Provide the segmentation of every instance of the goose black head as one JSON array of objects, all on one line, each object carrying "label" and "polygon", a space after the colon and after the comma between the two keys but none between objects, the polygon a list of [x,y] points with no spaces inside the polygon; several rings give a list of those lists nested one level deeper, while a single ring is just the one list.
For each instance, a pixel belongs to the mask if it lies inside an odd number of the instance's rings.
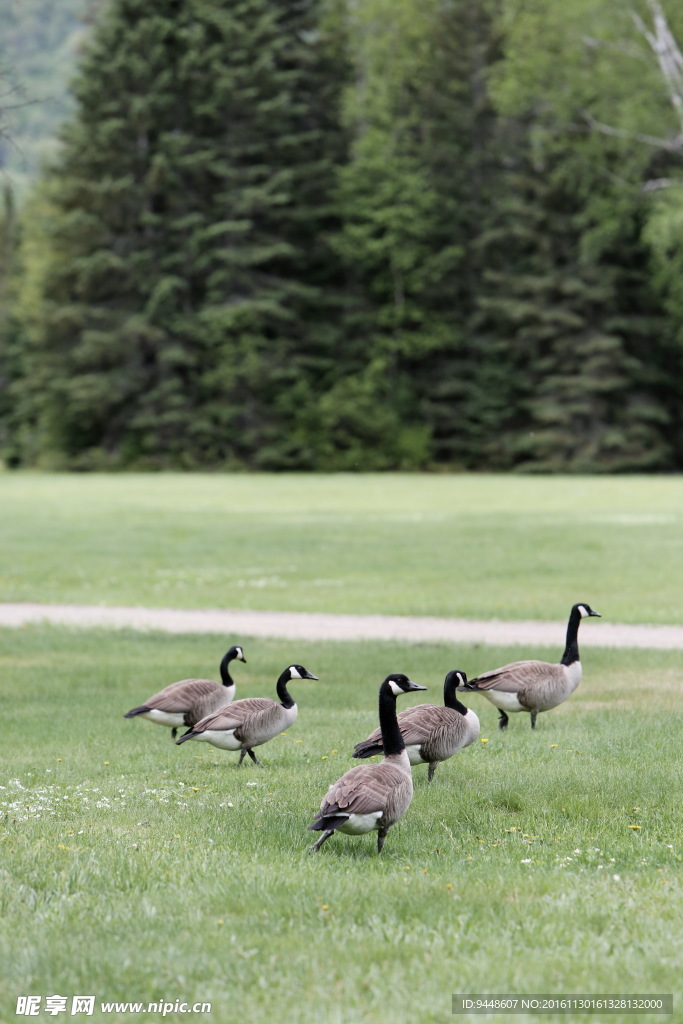
[{"label": "goose black head", "polygon": [[246,659],[242,647],[237,645],[231,647],[227,653],[226,658],[229,660],[238,660],[246,663]]},{"label": "goose black head", "polygon": [[466,673],[460,670],[452,670],[447,673],[444,682],[444,686],[448,688],[452,688],[456,690],[463,690],[467,689],[467,677]]},{"label": "goose black head", "polygon": [[428,688],[410,680],[405,674],[397,673],[386,677],[383,685],[387,685],[393,694],[397,696],[402,693],[406,693],[414,691],[422,691]]},{"label": "goose black head", "polygon": [[602,617],[598,612],[593,610],[586,602],[581,602],[574,605],[572,611],[577,611],[581,618],[588,617]]},{"label": "goose black head", "polygon": [[306,668],[301,665],[290,665],[288,669],[286,669],[284,674],[290,679],[298,678],[307,679],[318,680],[318,677],[309,672]]}]

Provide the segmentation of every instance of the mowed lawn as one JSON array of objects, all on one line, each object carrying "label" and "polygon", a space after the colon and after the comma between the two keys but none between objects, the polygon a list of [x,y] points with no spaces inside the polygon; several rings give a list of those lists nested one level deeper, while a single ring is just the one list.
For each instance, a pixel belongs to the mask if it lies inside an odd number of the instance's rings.
[{"label": "mowed lawn", "polygon": [[[413,698],[440,702],[444,672],[456,666],[472,673],[520,656],[520,648],[308,643],[29,627],[0,631],[0,667],[4,697],[0,896],[4,925],[0,934],[0,1021],[13,1020],[18,995],[94,995],[98,1001],[211,1001],[210,1016],[167,1015],[165,1019],[280,1024],[449,1022],[452,993],[673,993],[681,1000],[681,689],[683,666],[680,652],[586,650],[583,683],[571,700],[530,727],[528,716],[512,716],[507,734],[497,731],[497,712],[477,694],[464,699],[481,714],[481,739],[440,768],[428,786],[425,766],[414,769],[415,795],[407,816],[392,829],[380,858],[373,837],[333,837],[316,857],[306,854],[315,834],[305,831],[329,783],[353,764],[349,752],[376,724],[377,685],[388,671],[405,671],[430,690]],[[241,640],[249,663],[233,667],[239,696],[272,695],[277,674],[294,660],[321,677],[290,686],[301,710],[295,726],[259,750],[266,767],[236,766],[236,755],[195,743],[173,746],[169,730],[121,717],[125,711],[171,680],[197,674],[215,677],[223,650]],[[632,1022],[646,1017],[547,1016],[540,1020]],[[153,1014],[103,1014],[96,1009],[93,1021],[161,1020]],[[558,658],[563,628],[557,650],[530,650],[527,654]]]},{"label": "mowed lawn", "polygon": [[0,601],[35,601],[371,613],[565,620],[572,602],[586,600],[612,622],[680,623],[683,570],[683,477],[555,477],[395,475],[53,475],[0,473]]}]

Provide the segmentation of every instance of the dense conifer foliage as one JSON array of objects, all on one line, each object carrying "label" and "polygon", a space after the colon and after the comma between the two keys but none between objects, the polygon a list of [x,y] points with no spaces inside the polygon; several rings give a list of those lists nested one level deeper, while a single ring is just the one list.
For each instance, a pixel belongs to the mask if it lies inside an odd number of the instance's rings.
[{"label": "dense conifer foliage", "polygon": [[677,177],[683,178],[674,91],[651,42],[655,15],[670,16],[670,47],[683,39],[681,15],[673,5],[644,0],[633,14],[613,16],[605,2],[534,0],[518,11],[514,0],[363,0],[100,0],[73,87],[75,110],[62,129],[61,151],[18,214],[7,200],[0,263],[0,446],[9,465],[339,469],[450,468],[585,472],[662,471],[683,466],[683,312],[677,268],[683,263],[683,215]]}]

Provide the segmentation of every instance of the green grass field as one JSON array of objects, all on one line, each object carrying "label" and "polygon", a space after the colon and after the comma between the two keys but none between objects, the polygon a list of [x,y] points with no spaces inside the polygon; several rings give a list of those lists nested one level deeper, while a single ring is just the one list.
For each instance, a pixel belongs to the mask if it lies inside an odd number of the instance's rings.
[{"label": "green grass field", "polygon": [[[390,833],[380,859],[374,837],[334,837],[315,858],[306,854],[315,834],[305,831],[329,783],[351,766],[350,751],[376,724],[376,689],[386,671],[404,670],[430,687],[425,699],[440,700],[442,678],[449,667],[499,663],[520,651],[378,644],[295,644],[244,639],[248,665],[235,667],[239,696],[270,694],[281,668],[297,659],[321,678],[291,686],[301,710],[297,725],[259,751],[267,767],[235,766],[237,756],[198,744],[172,745],[169,729],[121,718],[124,711],[170,680],[196,673],[214,675],[226,639],[32,628],[0,631],[0,665],[5,686],[4,760],[11,770],[1,784],[2,913],[8,925],[0,938],[3,1020],[12,1020],[18,994],[92,994],[110,1001],[211,1001],[213,1021],[312,1022],[448,1021],[452,992],[677,992],[680,999],[681,859],[679,697],[683,671],[679,653],[590,651],[580,691],[565,705],[543,716],[533,734],[526,716],[513,716],[507,734],[497,732],[495,710],[476,694],[468,698],[482,718],[481,740],[439,768],[430,787],[424,767],[415,769],[415,797],[407,815]],[[97,1020],[151,1019],[146,1015],[96,1016]]]},{"label": "green grass field", "polygon": [[628,477],[594,478],[396,475],[273,476],[199,475],[73,476],[0,473],[0,601],[26,600],[187,607],[219,607],[521,619],[526,617],[565,620],[572,602],[586,599],[610,621],[680,623],[680,581],[683,576],[683,477]]},{"label": "green grass field", "polygon": [[[497,731],[497,711],[477,694],[464,698],[482,719],[481,740],[439,768],[429,787],[425,767],[416,768],[414,801],[377,858],[375,837],[333,837],[315,858],[306,853],[315,836],[306,830],[328,785],[354,764],[349,753],[376,725],[377,688],[388,671],[405,671],[430,690],[412,699],[440,702],[445,671],[458,666],[471,674],[523,656],[559,658],[569,605],[587,599],[609,622],[680,622],[683,482],[676,478],[555,479],[474,477],[39,476],[2,474],[0,478],[0,599],[456,615],[557,618],[559,643],[554,649],[364,643],[310,643],[31,627],[0,631],[4,721],[0,816],[0,1022],[14,1021],[18,995],[95,995],[98,1002],[212,1002],[209,1016],[170,1014],[163,1019],[270,1024],[447,1024],[453,993],[674,993],[681,1016],[681,652],[584,650],[584,681],[568,703],[542,716],[532,734],[527,716],[512,716],[507,734]],[[243,642],[248,664],[233,667],[239,696],[272,695],[279,671],[298,660],[321,679],[291,685],[301,711],[296,726],[258,751],[266,767],[235,767],[238,756],[190,742],[176,748],[168,730],[121,715],[167,682],[192,675],[217,676],[219,658],[234,641]],[[634,1024],[644,1017],[547,1015],[542,1021]],[[94,1011],[93,1021],[162,1020],[161,1015]]]}]

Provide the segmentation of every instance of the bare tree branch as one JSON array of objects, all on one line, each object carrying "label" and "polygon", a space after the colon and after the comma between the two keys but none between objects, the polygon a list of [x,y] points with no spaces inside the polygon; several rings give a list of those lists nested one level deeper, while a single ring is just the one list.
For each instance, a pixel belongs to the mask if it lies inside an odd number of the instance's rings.
[{"label": "bare tree branch", "polygon": [[670,100],[683,131],[683,55],[670,29],[665,15],[658,0],[647,0],[653,18],[653,30],[649,29],[637,12],[631,12],[634,23],[646,40],[656,58],[669,95]]},{"label": "bare tree branch", "polygon": [[637,132],[621,129],[599,122],[593,118],[589,111],[584,111],[583,115],[588,126],[592,129],[609,136],[634,140],[650,146],[678,154],[683,154],[683,134],[668,139]]},{"label": "bare tree branch", "polygon": [[649,194],[673,187],[683,187],[683,179],[662,178],[652,179],[644,183],[641,187],[641,192],[645,194]]}]

